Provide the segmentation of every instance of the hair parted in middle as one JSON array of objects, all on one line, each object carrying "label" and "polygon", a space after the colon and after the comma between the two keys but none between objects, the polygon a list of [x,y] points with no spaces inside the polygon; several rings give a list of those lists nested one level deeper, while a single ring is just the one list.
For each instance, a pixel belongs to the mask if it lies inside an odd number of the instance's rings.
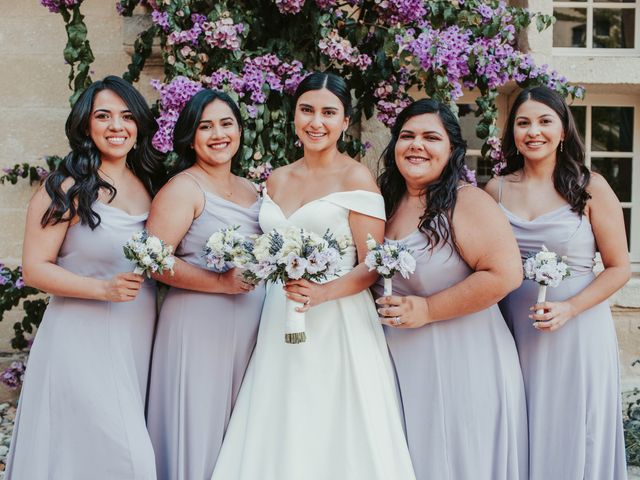
[{"label": "hair parted in middle", "polygon": [[198,92],[190,99],[182,110],[174,127],[173,141],[174,151],[178,154],[178,159],[171,169],[170,175],[174,175],[194,165],[196,159],[195,151],[191,148],[204,110],[209,104],[217,100],[221,101],[228,105],[232,112],[240,130],[240,142],[238,150],[232,158],[232,171],[237,172],[242,158],[244,139],[244,126],[241,113],[236,103],[227,93],[218,90],[206,89]]},{"label": "hair parted in middle", "polygon": [[449,108],[442,103],[432,99],[422,99],[413,102],[400,112],[391,131],[391,138],[381,157],[384,169],[378,178],[378,183],[385,201],[385,206],[387,218],[391,217],[395,212],[403,196],[407,192],[406,183],[397,166],[395,156],[395,147],[404,124],[413,117],[425,114],[436,114],[441,121],[447,134],[452,149],[448,161],[439,178],[425,188],[426,208],[420,219],[418,227],[425,235],[428,241],[428,246],[433,248],[441,242],[451,241],[456,250],[455,235],[450,227],[453,212],[456,202],[459,182],[464,179],[463,169],[465,165],[466,142],[463,138],[458,120]]}]

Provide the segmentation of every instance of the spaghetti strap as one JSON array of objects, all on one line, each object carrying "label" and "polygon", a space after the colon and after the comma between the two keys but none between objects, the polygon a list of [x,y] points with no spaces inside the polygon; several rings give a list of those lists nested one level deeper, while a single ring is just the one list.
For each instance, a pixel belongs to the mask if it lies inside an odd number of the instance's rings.
[{"label": "spaghetti strap", "polygon": [[465,183],[460,185],[457,187],[457,190],[461,190],[461,189],[466,187],[473,186],[473,184],[469,183]]},{"label": "spaghetti strap", "polygon": [[188,172],[184,171],[178,173],[169,179],[167,183],[168,183],[177,177],[181,175],[185,175],[191,178],[196,184],[198,188],[201,192],[203,197],[203,205],[202,209],[194,219],[199,217],[202,213],[206,207],[207,199],[206,192],[196,177]]}]

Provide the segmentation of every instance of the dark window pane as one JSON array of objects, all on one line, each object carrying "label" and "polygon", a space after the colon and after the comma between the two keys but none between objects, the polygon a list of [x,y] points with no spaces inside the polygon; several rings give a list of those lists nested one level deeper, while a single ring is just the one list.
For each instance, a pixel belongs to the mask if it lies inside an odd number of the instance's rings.
[{"label": "dark window pane", "polygon": [[482,160],[481,156],[471,155],[467,155],[465,161],[468,167],[469,168],[476,171],[476,179],[479,187],[483,187],[491,179],[492,173],[492,163],[488,160]]},{"label": "dark window pane", "polygon": [[593,30],[593,48],[634,48],[635,9],[594,9],[593,14],[594,29]]},{"label": "dark window pane", "polygon": [[627,242],[628,250],[630,250],[630,246],[631,226],[631,209],[629,208],[623,208],[623,214],[624,220],[627,239]]},{"label": "dark window pane", "polygon": [[584,143],[585,140],[586,132],[586,106],[570,106],[570,109],[573,115],[577,129]]},{"label": "dark window pane", "polygon": [[634,114],[633,107],[592,107],[592,151],[615,151],[628,152],[632,151],[634,122],[633,119]]},{"label": "dark window pane", "polygon": [[632,158],[591,158],[591,169],[603,175],[616,194],[618,198],[621,202],[631,202]]},{"label": "dark window pane", "polygon": [[483,141],[478,138],[476,134],[476,126],[478,122],[478,118],[474,115],[478,105],[472,104],[458,104],[459,111],[458,114],[461,130],[463,137],[467,142],[467,149],[476,149],[478,150],[482,147]]},{"label": "dark window pane", "polygon": [[553,27],[553,47],[586,47],[586,26],[587,10],[583,8],[554,8],[554,14],[556,21]]}]

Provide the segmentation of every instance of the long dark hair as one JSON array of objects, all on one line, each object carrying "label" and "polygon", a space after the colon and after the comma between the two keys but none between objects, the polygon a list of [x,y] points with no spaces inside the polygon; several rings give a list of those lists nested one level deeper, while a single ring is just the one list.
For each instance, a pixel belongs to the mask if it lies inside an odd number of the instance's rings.
[{"label": "long dark hair", "polygon": [[204,110],[209,104],[216,100],[222,101],[230,107],[240,129],[240,142],[238,150],[234,156],[231,165],[232,171],[236,171],[240,164],[242,156],[244,141],[244,127],[241,113],[238,107],[231,97],[225,93],[217,90],[205,89],[194,95],[187,103],[181,112],[175,126],[173,142],[174,150],[178,155],[178,159],[172,168],[170,174],[174,175],[194,165],[196,159],[195,151],[192,147],[193,141],[198,128],[201,117]]},{"label": "long dark hair", "polygon": [[439,179],[427,186],[425,190],[426,200],[426,209],[420,219],[418,228],[426,235],[428,242],[428,246],[433,247],[442,242],[451,241],[455,248],[455,235],[450,225],[457,198],[457,189],[460,181],[463,177],[463,168],[465,164],[466,143],[462,136],[460,126],[455,116],[447,106],[433,99],[421,99],[410,104],[399,114],[391,131],[391,138],[381,157],[385,168],[378,178],[378,183],[385,201],[387,218],[391,217],[395,212],[406,190],[406,184],[396,164],[395,153],[395,147],[404,124],[412,117],[430,113],[437,114],[441,120],[451,144],[452,151]]},{"label": "long dark hair", "polygon": [[532,100],[544,104],[553,110],[559,117],[562,123],[564,132],[563,148],[557,150],[556,163],[553,174],[553,180],[555,189],[571,206],[572,211],[583,215],[587,202],[591,197],[586,188],[590,179],[590,171],[585,165],[585,148],[576,127],[573,116],[563,97],[548,87],[540,86],[525,89],[517,96],[509,114],[502,141],[502,150],[507,166],[501,170],[500,175],[506,175],[521,170],[524,165],[524,157],[520,155],[515,144],[514,133],[514,127],[516,115],[519,108],[525,101]]},{"label": "long dark hair", "polygon": [[303,79],[296,89],[293,99],[294,106],[296,106],[300,96],[309,91],[320,90],[325,88],[335,95],[340,101],[344,109],[344,113],[346,117],[351,117],[352,113],[352,104],[350,90],[347,84],[343,78],[335,74],[328,72],[314,72]]},{"label": "long dark hair", "polygon": [[[101,165],[100,152],[88,134],[94,99],[97,93],[104,90],[110,90],[120,97],[131,112],[137,127],[137,146],[127,153],[126,164],[142,182],[150,195],[154,195],[165,180],[164,155],[153,147],[152,140],[158,126],[143,96],[130,84],[116,76],[107,76],[103,80],[94,82],[80,96],[70,112],[65,125],[65,132],[72,150],[52,173],[45,179],[45,188],[51,199],[51,203],[41,219],[41,226],[53,225],[70,220],[77,215],[82,223],[94,229],[102,222],[99,214],[92,209],[92,204],[97,200],[101,187],[109,192],[111,202],[117,193],[116,188],[99,176],[98,170]],[[65,192],[62,187],[63,182],[70,177],[75,181]]]}]

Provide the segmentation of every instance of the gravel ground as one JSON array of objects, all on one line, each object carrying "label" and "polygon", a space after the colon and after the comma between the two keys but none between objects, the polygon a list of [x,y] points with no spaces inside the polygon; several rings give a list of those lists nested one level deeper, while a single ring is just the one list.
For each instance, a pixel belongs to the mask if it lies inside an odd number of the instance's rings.
[{"label": "gravel ground", "polygon": [[[0,406],[0,480],[4,479],[5,460],[8,452],[11,438],[13,422],[15,418],[16,408],[8,403],[2,403]],[[640,480],[640,467],[629,467],[628,471],[629,475],[628,480]]]}]

